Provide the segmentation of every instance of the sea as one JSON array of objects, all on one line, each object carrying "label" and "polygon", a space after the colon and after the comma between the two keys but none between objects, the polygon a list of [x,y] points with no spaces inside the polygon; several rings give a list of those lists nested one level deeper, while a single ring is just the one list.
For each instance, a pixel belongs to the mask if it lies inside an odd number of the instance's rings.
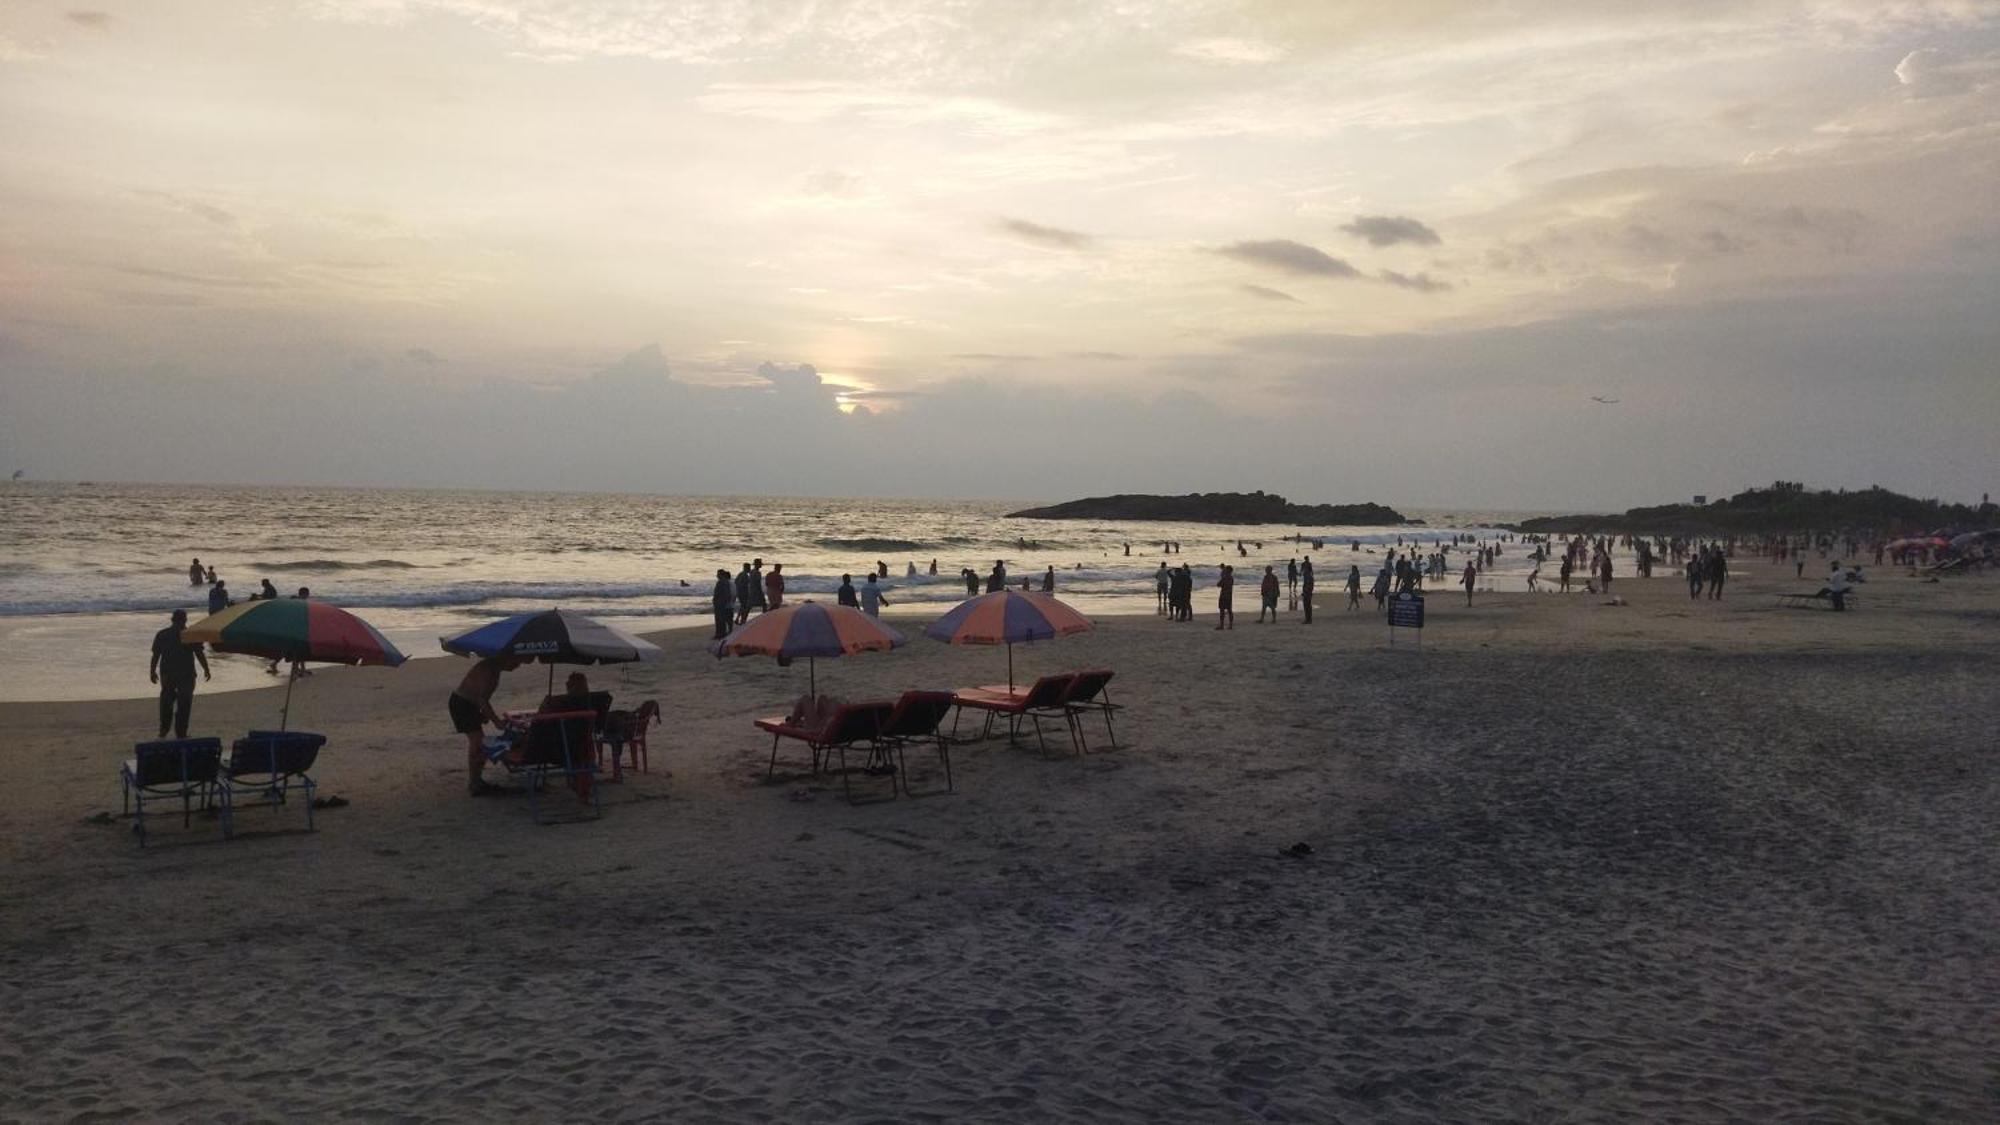
[{"label": "sea", "polygon": [[[286,596],[299,590],[359,613],[414,658],[443,656],[438,639],[502,616],[561,606],[637,632],[707,624],[715,571],[758,559],[784,567],[787,599],[831,599],[843,577],[886,567],[891,617],[939,614],[966,596],[962,567],[984,575],[1002,559],[1015,585],[1055,568],[1058,596],[1091,614],[1152,612],[1157,565],[1189,563],[1196,577],[1198,610],[1222,563],[1239,567],[1239,605],[1255,613],[1255,586],[1264,566],[1312,555],[1323,600],[1336,593],[1352,563],[1371,576],[1388,548],[1464,535],[1495,541],[1497,526],[1546,512],[1402,511],[1423,526],[1303,527],[1016,519],[1005,514],[1047,500],[987,501],[797,498],[14,481],[0,484],[0,701],[143,698],[151,637],[179,607],[195,621],[206,614],[208,589],[187,580],[191,559],[213,568],[235,600],[247,599],[267,577]],[[270,686],[263,661],[222,655],[206,691]],[[1520,588],[1530,567],[1525,546],[1510,544],[1481,582],[1490,589]]]}]

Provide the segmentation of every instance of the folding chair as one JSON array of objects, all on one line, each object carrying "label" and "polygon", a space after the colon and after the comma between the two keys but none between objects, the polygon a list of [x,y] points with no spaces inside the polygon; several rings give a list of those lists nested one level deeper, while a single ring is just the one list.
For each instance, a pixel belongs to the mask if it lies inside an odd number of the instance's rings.
[{"label": "folding chair", "polygon": [[831,714],[823,726],[816,728],[796,726],[779,717],[754,720],[756,728],[772,733],[773,738],[770,761],[767,767],[767,779],[774,776],[778,746],[781,739],[791,739],[805,742],[811,754],[811,772],[816,777],[837,753],[840,757],[844,792],[852,803],[853,798],[845,758],[846,749],[864,742],[875,746],[883,723],[896,705],[888,700],[844,704]]},{"label": "folding chair", "polygon": [[145,805],[148,800],[179,798],[182,802],[184,827],[189,826],[197,797],[203,810],[217,806],[224,839],[233,835],[229,789],[220,782],[221,746],[219,738],[207,738],[163,740],[135,744],[133,758],[125,761],[121,767],[124,812],[134,816],[134,826],[142,849],[146,844]]},{"label": "folding chair", "polygon": [[298,731],[253,731],[235,742],[219,783],[230,793],[232,810],[236,807],[238,794],[250,794],[253,798],[247,803],[275,806],[286,804],[290,790],[295,785],[303,790],[308,830],[314,832],[313,797],[318,784],[308,774],[327,738],[321,734]]},{"label": "folding chair", "polygon": [[[905,752],[907,747],[922,742],[934,744],[945,777],[943,792],[955,792],[949,756],[949,742],[941,728],[943,718],[953,709],[955,702],[952,692],[906,691],[882,723],[877,740],[884,752],[894,751],[904,795],[913,797],[921,795],[911,789]],[[930,795],[941,791],[933,790],[922,795]]]},{"label": "folding chair", "polygon": [[[1073,743],[1082,754],[1077,718],[1065,707],[1064,700],[1075,674],[1065,673],[1041,678],[1025,692],[1009,692],[1002,688],[990,687],[962,689],[954,693],[954,703],[961,717],[964,709],[971,708],[987,712],[981,738],[990,738],[996,718],[1007,718],[1009,743],[1018,743],[1020,725],[1024,718],[1033,722],[1040,748],[1046,755],[1047,747],[1040,719],[1062,717],[1070,731]],[[954,717],[954,736],[959,721]]]},{"label": "folding chair", "polygon": [[[1111,748],[1118,749],[1111,717],[1114,711],[1123,709],[1122,705],[1111,703],[1108,694],[1108,684],[1115,674],[1112,670],[1093,669],[1076,672],[1063,704],[1075,720],[1075,731],[1081,744],[1083,737],[1081,715],[1092,710],[1099,711],[1105,719]],[[1087,743],[1082,748],[1087,752]]]}]

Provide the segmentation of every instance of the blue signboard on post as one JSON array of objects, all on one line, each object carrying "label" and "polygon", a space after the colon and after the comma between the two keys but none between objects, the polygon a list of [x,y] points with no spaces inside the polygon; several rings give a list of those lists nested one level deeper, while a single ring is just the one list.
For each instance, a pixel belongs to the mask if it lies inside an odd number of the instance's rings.
[{"label": "blue signboard on post", "polygon": [[[1388,623],[1391,629],[1391,643],[1394,643],[1396,628],[1409,628],[1421,631],[1424,627],[1424,596],[1413,592],[1406,592],[1393,595],[1387,603]],[[1421,632],[1418,633],[1418,643],[1421,644]]]}]

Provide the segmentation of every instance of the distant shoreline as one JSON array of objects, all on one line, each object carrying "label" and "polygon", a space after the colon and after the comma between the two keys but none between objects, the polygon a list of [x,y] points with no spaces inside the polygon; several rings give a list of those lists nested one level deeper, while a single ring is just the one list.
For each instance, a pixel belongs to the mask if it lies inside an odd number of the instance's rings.
[{"label": "distant shoreline", "polygon": [[1422,521],[1411,520],[1392,508],[1374,503],[1339,505],[1299,505],[1260,490],[1252,493],[1192,493],[1184,495],[1121,494],[1083,499],[1009,512],[1006,517],[1048,520],[1083,519],[1235,525],[1286,525],[1304,527],[1361,526],[1420,526]]}]

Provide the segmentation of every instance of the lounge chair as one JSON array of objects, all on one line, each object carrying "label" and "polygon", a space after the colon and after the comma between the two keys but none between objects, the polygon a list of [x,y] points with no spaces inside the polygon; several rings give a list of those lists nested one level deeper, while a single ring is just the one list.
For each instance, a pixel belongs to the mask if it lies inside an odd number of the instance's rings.
[{"label": "lounge chair", "polygon": [[121,773],[125,812],[133,817],[141,848],[146,845],[145,804],[149,799],[181,799],[184,827],[189,826],[197,797],[202,809],[217,808],[225,840],[233,834],[229,790],[221,781],[221,740],[210,737],[146,742],[134,746],[134,757],[123,762]]},{"label": "lounge chair", "polygon": [[1111,748],[1118,749],[1112,719],[1113,712],[1122,709],[1122,705],[1111,703],[1108,693],[1108,684],[1115,674],[1112,670],[1093,669],[1076,672],[1063,705],[1075,721],[1075,731],[1083,750],[1087,752],[1087,743],[1083,743],[1082,714],[1094,710],[1100,712],[1106,721]]},{"label": "lounge chair", "polygon": [[230,793],[232,810],[238,806],[237,795],[251,795],[249,803],[276,806],[286,804],[289,791],[295,785],[303,790],[308,830],[314,831],[313,798],[318,784],[307,774],[326,739],[324,735],[298,731],[253,731],[232,744],[231,755],[222,773],[221,784]]},{"label": "lounge chair", "polygon": [[778,746],[781,739],[792,739],[805,742],[811,753],[811,773],[815,776],[831,765],[832,756],[840,756],[844,790],[852,801],[852,791],[847,779],[845,753],[848,748],[865,742],[876,748],[882,726],[896,706],[887,700],[844,704],[834,710],[823,725],[814,727],[792,724],[785,716],[754,720],[756,728],[772,733],[772,749],[767,771],[767,780],[774,776]]},{"label": "lounge chair", "polygon": [[[1017,743],[1023,718],[1033,722],[1040,748],[1046,753],[1047,747],[1041,724],[1043,718],[1063,718],[1080,755],[1082,751],[1077,718],[1065,705],[1065,698],[1075,674],[1065,673],[1041,678],[1025,691],[1011,692],[1003,687],[993,686],[963,689],[954,693],[954,701],[961,717],[965,708],[972,708],[986,712],[985,723],[980,738],[991,737],[996,718],[1007,718],[1009,741]],[[958,721],[954,718],[954,738]]]},{"label": "lounge chair", "polygon": [[527,717],[525,726],[517,738],[492,744],[498,748],[489,750],[489,759],[501,763],[509,772],[523,777],[532,819],[537,823],[544,823],[540,814],[539,795],[543,784],[552,776],[563,778],[590,807],[592,817],[601,816],[601,795],[595,782],[598,770],[595,740],[596,711],[591,710],[540,712]]},{"label": "lounge chair", "polygon": [[920,795],[911,789],[905,751],[910,746],[921,743],[934,745],[943,771],[944,789],[927,791],[926,795],[937,792],[954,792],[949,753],[949,742],[941,728],[943,719],[955,707],[955,698],[951,692],[907,691],[897,700],[894,708],[882,722],[876,743],[886,751],[893,751],[904,794],[913,797]]}]

